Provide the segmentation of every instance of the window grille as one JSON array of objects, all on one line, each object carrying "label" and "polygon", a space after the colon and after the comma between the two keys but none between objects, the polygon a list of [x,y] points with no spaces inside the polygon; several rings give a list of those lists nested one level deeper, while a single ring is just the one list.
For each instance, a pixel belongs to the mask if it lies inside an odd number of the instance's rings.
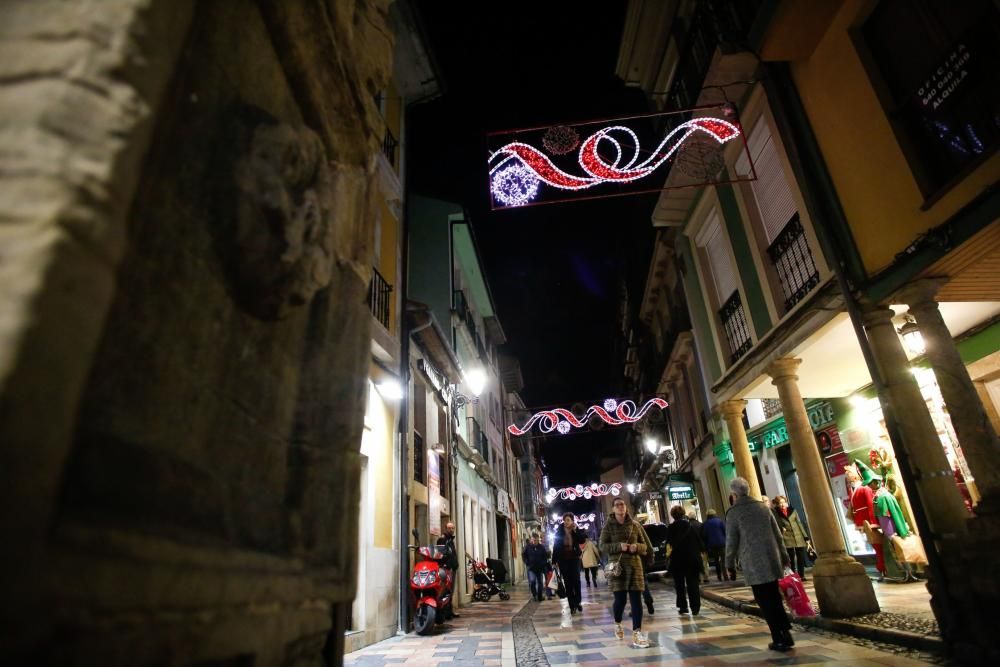
[{"label": "window grille", "polygon": [[730,351],[730,363],[734,363],[745,354],[752,346],[749,328],[739,291],[734,291],[719,311],[720,317]]},{"label": "window grille", "polygon": [[785,309],[789,310],[819,284],[819,273],[809,247],[798,213],[795,214],[768,249],[768,254],[775,268],[782,291]]}]

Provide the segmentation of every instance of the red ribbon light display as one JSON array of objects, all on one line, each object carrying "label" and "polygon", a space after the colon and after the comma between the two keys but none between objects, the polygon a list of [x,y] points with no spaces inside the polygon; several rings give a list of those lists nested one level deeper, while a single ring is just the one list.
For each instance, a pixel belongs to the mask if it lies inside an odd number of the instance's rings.
[{"label": "red ribbon light display", "polygon": [[508,432],[517,436],[526,434],[537,424],[540,431],[547,434],[556,431],[561,434],[566,434],[573,428],[580,428],[586,425],[590,418],[595,415],[609,425],[615,426],[640,421],[653,406],[662,409],[668,407],[668,402],[661,398],[655,397],[650,399],[638,410],[634,401],[626,400],[619,403],[612,399],[605,400],[603,406],[591,406],[582,417],[577,417],[572,411],[562,408],[558,408],[537,412],[522,426],[512,424],[508,426]]}]

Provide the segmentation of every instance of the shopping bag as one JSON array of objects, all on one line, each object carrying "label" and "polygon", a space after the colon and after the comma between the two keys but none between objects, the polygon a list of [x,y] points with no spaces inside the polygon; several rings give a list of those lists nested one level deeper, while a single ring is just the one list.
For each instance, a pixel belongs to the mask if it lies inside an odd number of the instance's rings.
[{"label": "shopping bag", "polygon": [[804,586],[801,580],[797,574],[786,570],[786,575],[778,581],[779,588],[785,601],[793,615],[803,617],[816,615]]},{"label": "shopping bag", "polygon": [[557,596],[561,599],[567,598],[567,592],[562,578],[561,573],[557,575],[557,583],[558,581],[556,592]]},{"label": "shopping bag", "polygon": [[911,534],[904,539],[895,534],[890,540],[894,555],[898,562],[914,565],[928,565],[927,557],[919,537],[915,534]]}]

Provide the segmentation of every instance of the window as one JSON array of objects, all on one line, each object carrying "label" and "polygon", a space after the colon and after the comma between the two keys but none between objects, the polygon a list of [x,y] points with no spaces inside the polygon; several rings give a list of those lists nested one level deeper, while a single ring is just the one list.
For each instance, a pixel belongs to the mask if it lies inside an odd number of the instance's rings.
[{"label": "window", "polygon": [[947,3],[930,0],[881,0],[855,36],[860,53],[902,149],[925,197],[931,197],[994,151],[1000,143],[1000,87],[996,86],[995,73],[1000,63],[1000,12],[992,0],[967,0]]},{"label": "window", "polygon": [[719,304],[718,315],[729,350],[730,363],[734,362],[744,355],[752,346],[749,327],[738,288],[735,266],[730,257],[728,237],[724,231],[720,215],[717,210],[713,210],[709,216],[696,241],[701,248],[708,267],[716,304]]},{"label": "window", "polygon": [[[757,178],[749,187],[755,201],[763,244],[773,265],[769,273],[780,287],[785,312],[801,300],[819,284],[819,272],[813,257],[802,225],[794,196],[765,116],[761,115],[750,136],[748,146]],[[750,175],[750,165],[745,152],[736,163],[736,172],[742,176]]]},{"label": "window", "polygon": [[414,481],[424,484],[426,483],[426,451],[423,437],[419,432],[414,432],[413,441],[413,477]]}]

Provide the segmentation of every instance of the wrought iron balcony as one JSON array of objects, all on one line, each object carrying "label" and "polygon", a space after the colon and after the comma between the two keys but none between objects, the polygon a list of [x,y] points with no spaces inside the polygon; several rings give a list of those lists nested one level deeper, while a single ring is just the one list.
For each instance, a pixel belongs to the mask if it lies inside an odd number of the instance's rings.
[{"label": "wrought iron balcony", "polygon": [[458,315],[460,319],[465,320],[469,311],[467,300],[463,291],[459,289],[453,291],[453,297],[452,308]]},{"label": "wrought iron balcony", "polygon": [[395,169],[397,166],[397,156],[398,142],[388,127],[386,127],[382,143],[382,152],[391,166]]},{"label": "wrought iron balcony", "polygon": [[785,301],[784,302],[786,312],[802,299],[819,284],[819,274],[809,246],[797,211],[768,248],[768,254],[775,268]]},{"label": "wrought iron balcony", "polygon": [[752,346],[748,323],[738,289],[729,297],[720,309],[719,313],[730,351],[730,363],[734,363],[750,350]]},{"label": "wrought iron balcony", "polygon": [[381,276],[377,269],[373,268],[372,278],[369,287],[368,304],[373,315],[386,329],[390,329],[391,295],[393,287]]}]

